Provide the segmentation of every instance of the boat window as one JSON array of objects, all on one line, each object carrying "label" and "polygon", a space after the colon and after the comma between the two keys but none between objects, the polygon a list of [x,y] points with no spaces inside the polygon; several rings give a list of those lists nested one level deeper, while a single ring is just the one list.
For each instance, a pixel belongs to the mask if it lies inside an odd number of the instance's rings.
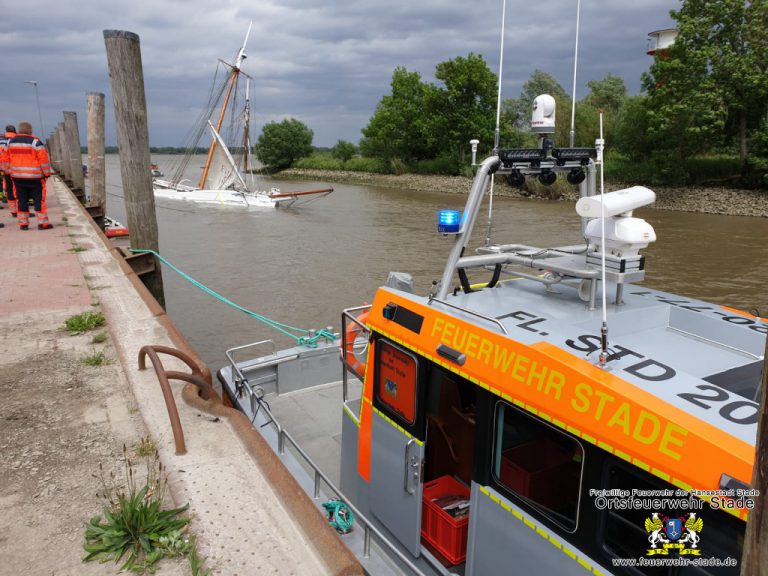
[{"label": "boat window", "polygon": [[[698,546],[702,558],[717,558],[724,562],[727,558],[740,560],[745,530],[745,523],[722,511],[713,510],[707,503],[700,510],[664,508],[655,509],[627,507],[629,509],[617,509],[609,507],[605,509],[604,546],[611,556],[618,558],[638,558],[644,556],[652,546],[649,540],[651,536],[645,526],[645,519],[652,519],[654,512],[660,517],[688,519],[691,511],[704,522]],[[672,485],[655,478],[646,473],[618,463],[610,466],[608,473],[608,488],[629,491],[633,489],[645,491],[669,490],[672,495],[677,489]],[[712,574],[739,574],[739,566],[680,566],[676,568],[643,566],[642,572],[630,569],[633,574],[704,576]]]},{"label": "boat window", "polygon": [[[723,560],[727,558],[734,559],[740,563],[742,554],[746,524],[735,517],[723,511],[710,511],[707,506],[708,515],[703,516],[706,527],[702,530],[700,546],[703,548],[702,555],[713,558],[719,558]],[[739,576],[741,567],[735,564],[728,567],[686,566],[680,568],[678,573],[682,576],[728,575]]]},{"label": "boat window", "polygon": [[565,529],[571,531],[576,528],[584,451],[577,441],[544,422],[539,421],[506,403],[500,401],[497,405],[493,470],[494,479],[505,489],[536,508]]},{"label": "boat window", "polygon": [[380,340],[376,348],[378,365],[375,392],[378,400],[405,423],[410,425],[415,423],[416,417],[416,404],[418,361],[413,354],[385,340]]},{"label": "boat window", "polygon": [[467,485],[471,483],[474,458],[476,419],[476,393],[477,387],[467,380],[441,367],[433,365],[429,373],[428,380],[427,434],[425,480],[429,480],[447,475],[455,476]]},{"label": "boat window", "polygon": [[[605,509],[606,518],[604,528],[604,546],[611,556],[617,558],[637,558],[643,556],[650,545],[648,539],[649,535],[645,529],[645,519],[651,517],[652,511],[634,508],[625,510]],[[651,478],[641,477],[628,470],[613,465],[608,472],[608,485],[610,489],[633,490],[658,490],[663,488]],[[631,573],[635,574],[663,575],[670,574],[670,567],[656,567],[644,566],[641,572],[630,568]]]}]

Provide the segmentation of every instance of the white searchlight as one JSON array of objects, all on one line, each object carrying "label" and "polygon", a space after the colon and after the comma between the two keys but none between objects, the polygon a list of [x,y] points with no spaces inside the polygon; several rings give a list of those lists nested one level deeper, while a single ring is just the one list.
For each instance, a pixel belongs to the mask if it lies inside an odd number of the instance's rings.
[{"label": "white searchlight", "polygon": [[[576,202],[576,211],[580,216],[591,219],[585,227],[585,235],[592,248],[589,254],[598,255],[603,251],[609,259],[617,261],[617,270],[625,271],[628,261],[639,258],[639,250],[647,247],[649,243],[656,241],[656,235],[652,226],[643,219],[632,217],[632,210],[653,203],[655,199],[655,193],[642,185],[604,194],[600,196],[583,197]],[[604,216],[605,226],[605,238],[602,237],[602,216]],[[595,263],[588,255],[588,262]],[[605,212],[601,214],[601,204]],[[619,263],[624,260],[624,264]]]},{"label": "white searchlight", "polygon": [[[598,195],[580,198],[576,204],[576,211],[581,217],[590,218],[611,217],[628,212],[655,202],[656,197],[653,191],[640,185],[604,194],[602,197]],[[604,214],[601,210],[601,203],[604,208]]]}]

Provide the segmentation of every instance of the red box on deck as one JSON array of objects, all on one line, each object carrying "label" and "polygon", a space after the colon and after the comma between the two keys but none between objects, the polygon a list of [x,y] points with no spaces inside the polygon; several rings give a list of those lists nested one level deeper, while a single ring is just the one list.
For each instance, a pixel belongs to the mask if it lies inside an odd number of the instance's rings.
[{"label": "red box on deck", "polygon": [[573,454],[563,447],[545,438],[541,438],[531,442],[510,448],[503,452],[500,465],[500,481],[515,492],[538,503],[553,509],[563,505],[569,493],[564,488],[564,483],[568,478],[568,467],[573,459]]},{"label": "red box on deck", "polygon": [[454,496],[469,500],[470,492],[469,488],[451,476],[443,476],[425,484],[423,488],[423,502],[421,536],[454,565],[462,563],[466,558],[469,513],[457,518],[441,508],[440,504],[434,501]]}]

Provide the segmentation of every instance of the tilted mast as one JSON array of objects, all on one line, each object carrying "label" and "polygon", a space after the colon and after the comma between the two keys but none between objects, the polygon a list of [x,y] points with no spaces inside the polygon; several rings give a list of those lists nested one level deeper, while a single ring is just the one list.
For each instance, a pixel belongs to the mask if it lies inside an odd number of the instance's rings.
[{"label": "tilted mast", "polygon": [[248,164],[250,152],[250,128],[249,124],[250,118],[249,85],[249,82],[246,82],[246,94],[245,101],[244,122],[245,128],[244,126],[243,159],[243,172],[247,174],[249,166]]},{"label": "tilted mast", "polygon": [[[247,31],[243,45],[240,49],[234,65],[233,65],[226,93],[221,109],[215,131],[220,132],[224,119],[229,100],[238,76],[242,62],[246,57],[245,50],[252,25],[252,21]],[[216,145],[216,140],[214,139],[209,149],[204,169],[199,185],[199,189],[204,189]]]}]

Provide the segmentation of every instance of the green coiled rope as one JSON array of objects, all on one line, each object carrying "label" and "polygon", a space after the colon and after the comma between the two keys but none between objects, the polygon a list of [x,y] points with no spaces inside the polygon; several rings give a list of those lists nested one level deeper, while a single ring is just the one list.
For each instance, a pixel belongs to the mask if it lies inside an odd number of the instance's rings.
[{"label": "green coiled rope", "polygon": [[332,499],[322,504],[328,514],[329,525],[341,534],[345,534],[351,531],[354,523],[354,516],[349,508],[343,501],[336,499]]},{"label": "green coiled rope", "polygon": [[297,345],[302,345],[313,348],[317,347],[319,339],[324,338],[334,341],[337,337],[335,334],[325,329],[319,329],[311,336],[309,330],[291,326],[279,322],[245,308],[235,303],[196,280],[175,266],[155,251],[146,249],[128,249],[133,253],[148,253],[153,255],[177,274],[205,293],[225,304],[238,310],[293,339]]}]

